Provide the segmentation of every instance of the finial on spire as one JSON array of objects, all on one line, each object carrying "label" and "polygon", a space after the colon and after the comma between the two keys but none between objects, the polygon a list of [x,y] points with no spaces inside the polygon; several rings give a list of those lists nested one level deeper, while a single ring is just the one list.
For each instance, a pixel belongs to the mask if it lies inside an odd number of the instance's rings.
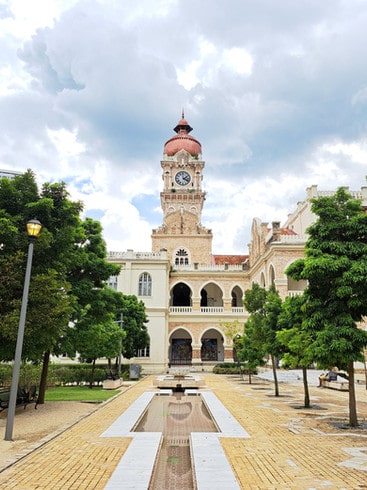
[{"label": "finial on spire", "polygon": [[193,128],[188,124],[184,117],[184,109],[182,109],[182,117],[180,121],[178,123],[174,130],[177,133],[181,132],[180,133],[184,132],[187,134],[191,132]]}]

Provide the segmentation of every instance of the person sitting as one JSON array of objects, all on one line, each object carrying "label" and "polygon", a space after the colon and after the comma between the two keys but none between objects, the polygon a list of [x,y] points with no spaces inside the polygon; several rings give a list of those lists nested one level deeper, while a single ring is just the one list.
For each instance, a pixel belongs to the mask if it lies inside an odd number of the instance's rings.
[{"label": "person sitting", "polygon": [[329,372],[326,378],[326,381],[337,381],[337,373],[334,371],[329,371]]},{"label": "person sitting", "polygon": [[322,386],[323,381],[336,381],[337,379],[337,373],[334,371],[327,371],[326,373],[322,373],[319,377],[319,383],[318,387],[322,387],[323,385]]}]

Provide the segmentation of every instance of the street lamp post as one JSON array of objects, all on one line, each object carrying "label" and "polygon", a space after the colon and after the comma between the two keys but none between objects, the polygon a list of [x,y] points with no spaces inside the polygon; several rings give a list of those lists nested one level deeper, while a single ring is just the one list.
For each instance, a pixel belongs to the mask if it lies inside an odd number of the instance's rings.
[{"label": "street lamp post", "polygon": [[[118,375],[120,379],[121,377],[121,373],[122,355],[122,337],[120,340],[120,344],[118,360]],[[116,322],[120,327],[121,331],[123,328],[123,314],[121,311],[120,320],[117,320]]]},{"label": "street lamp post", "polygon": [[34,243],[40,232],[42,227],[41,223],[38,220],[34,219],[27,222],[27,231],[29,239],[29,244],[26,270],[20,316],[15,354],[9,402],[8,408],[6,429],[5,436],[5,441],[11,441],[12,437],[15,411],[16,405],[22,351],[25,325],[27,308],[29,287],[31,272],[33,252]]}]

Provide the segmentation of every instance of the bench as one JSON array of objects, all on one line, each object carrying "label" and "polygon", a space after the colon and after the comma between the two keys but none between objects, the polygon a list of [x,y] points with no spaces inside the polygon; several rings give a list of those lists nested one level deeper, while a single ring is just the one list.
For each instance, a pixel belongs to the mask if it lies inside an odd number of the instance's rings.
[{"label": "bench", "polygon": [[[38,395],[36,386],[32,386],[30,390],[27,390],[23,388],[18,388],[16,403],[16,407],[22,406],[26,408],[28,404],[35,403],[35,409],[37,409],[38,401]],[[9,405],[10,393],[10,389],[0,390],[0,412],[7,409]]]},{"label": "bench", "polygon": [[338,378],[335,380],[329,381],[325,380],[321,380],[321,386],[326,388],[333,389],[341,391],[349,391],[349,381],[343,378]]}]

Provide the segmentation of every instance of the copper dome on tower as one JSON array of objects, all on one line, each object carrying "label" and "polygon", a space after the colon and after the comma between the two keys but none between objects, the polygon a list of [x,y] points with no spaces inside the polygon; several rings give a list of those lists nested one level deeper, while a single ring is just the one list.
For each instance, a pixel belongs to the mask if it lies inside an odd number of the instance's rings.
[{"label": "copper dome on tower", "polygon": [[166,142],[164,146],[164,153],[171,157],[179,151],[183,149],[192,155],[196,155],[201,154],[201,144],[196,139],[189,135],[193,128],[188,124],[184,117],[184,113],[182,111],[182,117],[174,129],[177,135],[173,137]]}]

